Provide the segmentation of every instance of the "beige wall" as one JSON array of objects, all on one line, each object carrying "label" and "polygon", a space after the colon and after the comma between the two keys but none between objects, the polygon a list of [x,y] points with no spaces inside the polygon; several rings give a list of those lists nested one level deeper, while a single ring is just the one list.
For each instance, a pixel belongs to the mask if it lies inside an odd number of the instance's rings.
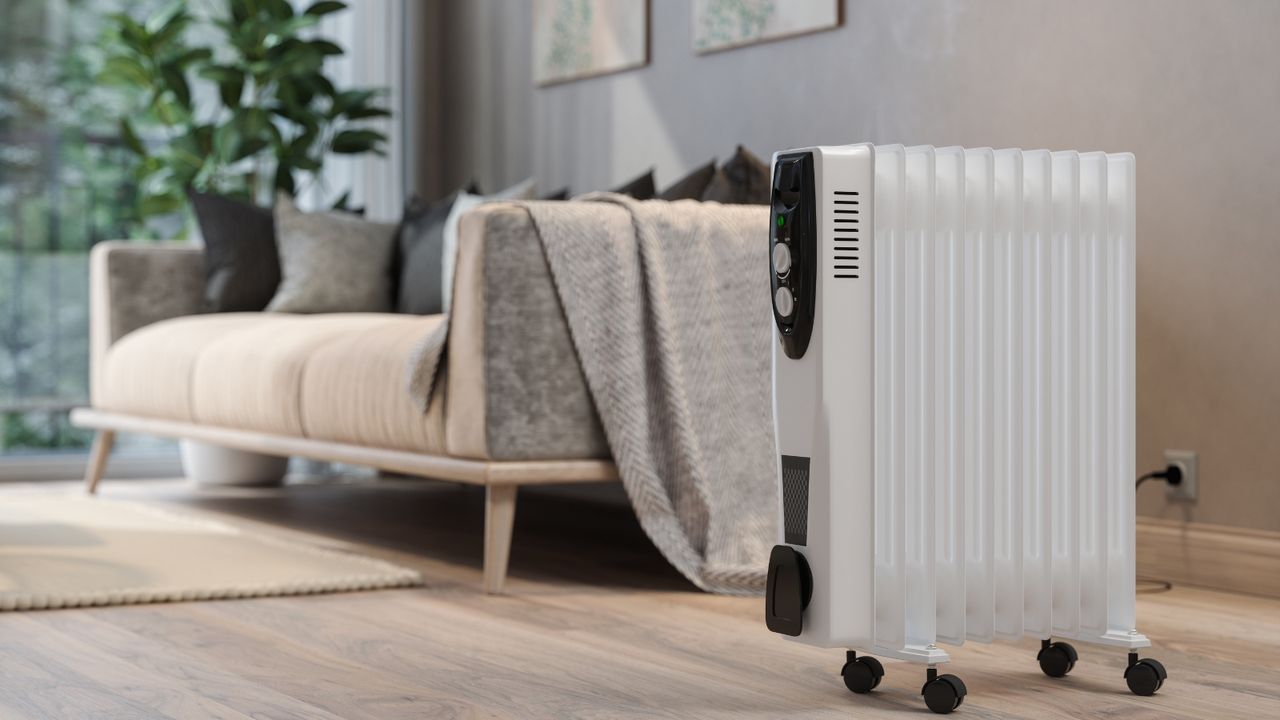
[{"label": "beige wall", "polygon": [[1138,464],[1143,470],[1159,466],[1164,447],[1200,452],[1201,500],[1190,506],[1166,505],[1161,488],[1148,484],[1139,495],[1143,514],[1280,531],[1280,187],[1280,2],[1107,1],[941,2],[918,0],[847,0],[841,30],[706,56],[692,55],[687,1],[652,0],[652,63],[645,69],[542,89],[532,88],[529,65],[529,3],[510,0],[450,3],[445,29],[445,132],[443,188],[474,174],[490,189],[535,173],[545,190],[569,183],[575,191],[603,188],[656,165],[661,185],[714,155],[727,156],[739,141],[761,156],[788,146],[862,141],[1119,150],[1135,151],[1139,162]]}]

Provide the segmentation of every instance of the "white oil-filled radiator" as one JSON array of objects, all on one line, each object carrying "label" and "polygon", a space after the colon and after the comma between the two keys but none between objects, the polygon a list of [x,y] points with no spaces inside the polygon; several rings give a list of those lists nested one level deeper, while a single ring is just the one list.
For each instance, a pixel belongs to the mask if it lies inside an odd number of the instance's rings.
[{"label": "white oil-filled radiator", "polygon": [[935,712],[949,712],[961,704],[967,689],[956,675],[937,675],[936,665],[950,660],[940,645],[1037,636],[1040,668],[1054,678],[1070,673],[1078,654],[1063,638],[1127,649],[1126,683],[1141,696],[1156,692],[1167,676],[1161,663],[1136,653],[1150,644],[1135,626],[1135,419],[1134,339],[1135,160],[1132,154],[859,145],[788,150],[773,157],[770,275],[775,327],[773,367],[781,542],[771,553],[765,617],[769,629],[812,645],[849,649],[843,675],[849,690],[867,693],[885,672],[875,655],[927,663],[924,700]]}]

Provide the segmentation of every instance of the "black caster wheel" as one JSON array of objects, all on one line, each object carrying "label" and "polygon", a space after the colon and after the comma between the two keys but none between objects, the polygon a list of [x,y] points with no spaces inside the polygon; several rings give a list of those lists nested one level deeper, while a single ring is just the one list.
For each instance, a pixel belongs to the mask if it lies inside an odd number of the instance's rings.
[{"label": "black caster wheel", "polygon": [[843,667],[841,673],[847,688],[854,693],[859,694],[868,693],[879,685],[884,675],[883,665],[876,658],[869,656],[863,656],[850,659]]},{"label": "black caster wheel", "polygon": [[1163,665],[1157,660],[1150,658],[1144,658],[1128,666],[1125,672],[1124,677],[1129,688],[1134,694],[1141,696],[1150,696],[1155,694],[1162,686],[1167,677],[1167,673]]},{"label": "black caster wheel", "polygon": [[1074,647],[1064,642],[1059,641],[1044,644],[1038,654],[1037,659],[1041,669],[1047,676],[1056,678],[1064,676],[1071,672],[1078,659],[1078,655]]},{"label": "black caster wheel", "polygon": [[967,690],[962,680],[957,676],[950,674],[944,674],[930,680],[923,686],[922,691],[927,707],[932,711],[939,714],[949,714],[962,704]]}]

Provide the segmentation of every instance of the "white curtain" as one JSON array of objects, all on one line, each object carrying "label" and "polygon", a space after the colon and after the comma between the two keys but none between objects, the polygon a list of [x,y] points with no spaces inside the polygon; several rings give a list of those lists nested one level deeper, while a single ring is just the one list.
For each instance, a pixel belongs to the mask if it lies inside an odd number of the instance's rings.
[{"label": "white curtain", "polygon": [[[300,198],[301,205],[307,209],[327,208],[346,191],[351,190],[350,207],[363,207],[367,219],[396,223],[400,218],[407,184],[406,161],[405,113],[407,109],[404,45],[407,0],[351,0],[347,10],[325,16],[318,33],[347,50],[343,56],[328,59],[326,69],[337,87],[377,87],[387,91],[382,101],[392,113],[391,118],[369,121],[369,125],[384,132],[388,138],[385,157],[370,155],[354,157],[331,155],[326,161],[321,180],[305,190]],[[315,0],[295,0],[295,5],[302,10]]]}]

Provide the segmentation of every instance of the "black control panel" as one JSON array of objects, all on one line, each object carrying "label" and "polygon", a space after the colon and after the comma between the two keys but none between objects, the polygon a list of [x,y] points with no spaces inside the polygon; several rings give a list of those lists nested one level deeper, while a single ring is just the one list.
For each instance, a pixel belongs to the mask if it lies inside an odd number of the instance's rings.
[{"label": "black control panel", "polygon": [[818,268],[816,206],[814,190],[814,161],[810,152],[779,155],[774,168],[771,200],[770,269],[774,315],[785,354],[792,359],[800,359],[807,350],[813,330],[816,301],[816,282]]}]

